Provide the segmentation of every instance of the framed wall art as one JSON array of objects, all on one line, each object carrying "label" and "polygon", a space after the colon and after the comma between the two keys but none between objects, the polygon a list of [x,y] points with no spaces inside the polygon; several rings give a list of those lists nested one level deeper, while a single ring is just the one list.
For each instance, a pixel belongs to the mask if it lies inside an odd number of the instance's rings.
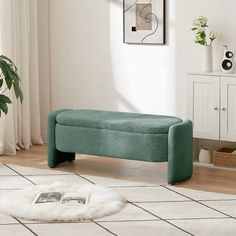
[{"label": "framed wall art", "polygon": [[124,43],[133,44],[165,44],[165,0],[123,0],[123,11]]}]

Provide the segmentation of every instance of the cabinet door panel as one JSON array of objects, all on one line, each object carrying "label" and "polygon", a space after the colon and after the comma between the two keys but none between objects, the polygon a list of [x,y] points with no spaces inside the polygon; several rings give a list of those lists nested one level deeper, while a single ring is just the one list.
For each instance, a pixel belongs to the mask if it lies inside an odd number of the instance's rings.
[{"label": "cabinet door panel", "polygon": [[230,141],[236,141],[236,77],[222,77],[221,80],[221,131],[221,140]]},{"label": "cabinet door panel", "polygon": [[190,116],[193,122],[193,131],[194,137],[199,138],[214,139],[219,140],[219,77],[213,76],[208,76],[190,75],[190,85],[189,89],[190,97]]}]

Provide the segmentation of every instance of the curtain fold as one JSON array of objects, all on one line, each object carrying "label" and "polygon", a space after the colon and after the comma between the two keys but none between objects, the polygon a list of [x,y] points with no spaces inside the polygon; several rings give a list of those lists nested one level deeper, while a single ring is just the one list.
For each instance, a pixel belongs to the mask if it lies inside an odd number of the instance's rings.
[{"label": "curtain fold", "polygon": [[11,58],[17,66],[21,81],[21,86],[24,97],[23,104],[20,104],[15,98],[12,92],[7,93],[13,101],[13,104],[9,106],[9,111],[7,115],[3,115],[0,119],[0,154],[15,155],[17,147],[29,149],[32,144],[43,144],[40,131],[40,115],[39,92],[39,80],[38,57],[38,46],[37,23],[37,0],[0,0],[0,54],[3,54]]}]

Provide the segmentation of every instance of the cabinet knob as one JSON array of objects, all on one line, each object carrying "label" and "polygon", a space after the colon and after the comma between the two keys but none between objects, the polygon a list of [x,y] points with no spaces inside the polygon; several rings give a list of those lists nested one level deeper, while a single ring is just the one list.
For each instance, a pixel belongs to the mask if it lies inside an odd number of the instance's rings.
[{"label": "cabinet knob", "polygon": [[218,111],[218,107],[215,107],[214,110],[217,111]]},{"label": "cabinet knob", "polygon": [[226,111],[226,108],[222,108],[222,111]]}]

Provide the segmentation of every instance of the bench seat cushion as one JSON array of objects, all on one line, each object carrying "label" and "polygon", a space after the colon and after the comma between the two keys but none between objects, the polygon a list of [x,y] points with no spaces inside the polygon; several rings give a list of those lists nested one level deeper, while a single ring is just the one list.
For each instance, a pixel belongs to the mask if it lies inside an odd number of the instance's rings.
[{"label": "bench seat cushion", "polygon": [[181,119],[175,117],[155,115],[143,114],[132,113],[120,112],[102,111],[94,110],[70,110],[59,113],[56,117],[56,122],[61,125],[81,127],[89,128],[110,130],[117,131],[134,133],[155,134],[167,134],[171,126],[178,123],[182,123]]}]

